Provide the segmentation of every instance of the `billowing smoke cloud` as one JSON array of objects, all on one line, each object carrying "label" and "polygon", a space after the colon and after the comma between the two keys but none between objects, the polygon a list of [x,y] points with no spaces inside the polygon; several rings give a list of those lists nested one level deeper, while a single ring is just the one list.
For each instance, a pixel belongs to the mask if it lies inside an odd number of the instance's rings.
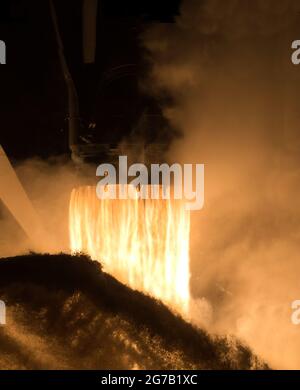
[{"label": "billowing smoke cloud", "polygon": [[[151,27],[145,35],[144,40],[152,66],[152,73],[147,86],[153,94],[169,102],[164,108],[165,115],[173,127],[181,131],[183,137],[175,140],[169,154],[170,160],[181,162],[205,163],[205,206],[202,211],[194,213],[192,219],[192,290],[194,296],[209,304],[211,313],[205,320],[210,331],[234,333],[245,340],[274,367],[287,368],[300,368],[299,345],[299,328],[291,323],[291,302],[300,297],[299,277],[300,273],[299,253],[300,215],[299,197],[300,191],[300,117],[299,113],[300,69],[291,63],[291,42],[300,37],[299,24],[300,3],[296,0],[285,1],[273,0],[236,1],[208,0],[185,0],[182,5],[181,15],[174,24]],[[204,304],[206,314],[210,309]]]}]

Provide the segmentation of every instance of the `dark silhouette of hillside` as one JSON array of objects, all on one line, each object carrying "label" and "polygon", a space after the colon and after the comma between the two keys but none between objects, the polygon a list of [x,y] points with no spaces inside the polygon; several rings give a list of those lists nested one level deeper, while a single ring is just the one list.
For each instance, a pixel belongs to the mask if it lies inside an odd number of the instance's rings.
[{"label": "dark silhouette of hillside", "polygon": [[101,270],[101,265],[85,256],[70,256],[65,254],[51,255],[30,254],[0,260],[0,299],[4,300],[7,306],[7,325],[0,327],[0,368],[59,369],[124,369],[128,368],[161,369],[197,368],[210,369],[245,369],[268,368],[251,351],[248,347],[234,339],[209,336],[206,332],[193,326],[171,312],[165,305],[150,297],[129,288]]}]

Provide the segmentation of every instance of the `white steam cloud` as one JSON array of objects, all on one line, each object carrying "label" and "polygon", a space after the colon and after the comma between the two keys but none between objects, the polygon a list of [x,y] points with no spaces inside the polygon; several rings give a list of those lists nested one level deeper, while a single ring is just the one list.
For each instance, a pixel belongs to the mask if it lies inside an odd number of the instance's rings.
[{"label": "white steam cloud", "polygon": [[299,37],[300,5],[299,1],[259,0],[252,1],[188,0],[183,2],[181,13],[175,24],[161,25],[149,29],[143,38],[152,64],[152,73],[146,86],[154,95],[170,96],[172,102],[164,107],[164,112],[171,125],[182,132],[183,137],[173,142],[169,157],[173,161],[205,164],[205,208],[192,216],[192,294],[201,301],[198,311],[200,318],[204,308],[204,322],[210,331],[236,334],[245,341],[274,368],[300,368],[300,328],[291,323],[291,302],[300,297],[299,275],[300,231],[300,116],[299,111],[300,69],[291,63],[291,42]]}]

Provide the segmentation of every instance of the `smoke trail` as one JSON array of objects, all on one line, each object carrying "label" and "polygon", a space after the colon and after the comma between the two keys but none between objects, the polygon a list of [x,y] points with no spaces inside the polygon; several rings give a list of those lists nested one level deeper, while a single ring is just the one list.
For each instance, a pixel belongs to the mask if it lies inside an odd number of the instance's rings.
[{"label": "smoke trail", "polygon": [[192,248],[192,289],[195,297],[206,299],[209,315],[207,320],[210,331],[233,332],[244,339],[276,368],[300,368],[298,328],[290,322],[290,303],[300,295],[298,279],[300,268],[298,260],[300,219],[299,196],[300,191],[299,126],[298,104],[299,100],[300,72],[290,61],[290,44],[299,34],[297,27],[300,6],[298,1],[247,1],[193,0],[183,2],[181,14],[176,23],[152,28],[145,34],[144,40],[152,66],[152,73],[147,85],[153,95],[172,98],[164,111],[171,125],[183,134],[184,138],[174,140],[169,156],[171,160],[206,164],[206,201],[204,210],[192,216],[191,234]]}]

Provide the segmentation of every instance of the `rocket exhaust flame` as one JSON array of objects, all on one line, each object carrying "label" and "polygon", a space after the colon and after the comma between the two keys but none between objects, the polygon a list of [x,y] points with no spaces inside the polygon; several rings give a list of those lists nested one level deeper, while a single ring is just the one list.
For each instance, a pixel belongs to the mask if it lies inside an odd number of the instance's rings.
[{"label": "rocket exhaust flame", "polygon": [[73,253],[80,252],[86,252],[92,259],[101,261],[105,270],[130,287],[151,295],[162,301],[176,311],[184,315],[188,315],[189,303],[189,244],[190,214],[185,209],[183,201],[171,199],[147,200],[134,199],[126,200],[98,199],[96,195],[96,188],[92,186],[85,186],[73,189],[71,194],[69,220],[71,249]]}]

